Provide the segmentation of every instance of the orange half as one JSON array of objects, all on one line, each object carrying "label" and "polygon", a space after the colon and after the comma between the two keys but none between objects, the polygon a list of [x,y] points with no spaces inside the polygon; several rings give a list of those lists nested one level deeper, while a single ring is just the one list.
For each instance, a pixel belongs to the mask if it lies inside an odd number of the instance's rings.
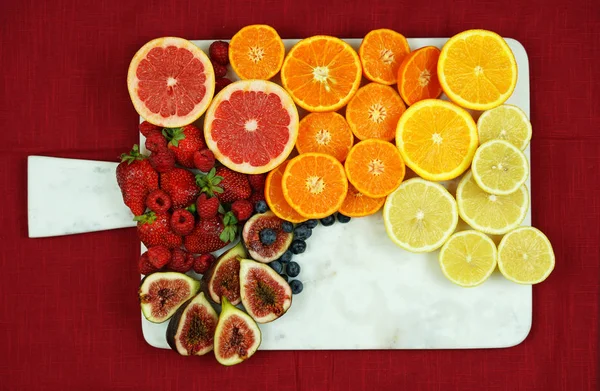
[{"label": "orange half", "polygon": [[359,191],[351,184],[349,184],[348,192],[344,201],[339,210],[341,214],[351,217],[361,217],[374,214],[381,209],[384,204],[386,199],[385,197],[379,198],[372,198],[365,195]]},{"label": "orange half", "polygon": [[353,134],[348,124],[342,115],[335,112],[327,113],[312,113],[303,118],[300,122],[299,127],[298,137],[296,141],[296,148],[300,154],[311,152],[316,152],[328,154],[333,156],[338,160],[342,162],[344,161],[353,144],[354,140]]},{"label": "orange half", "polygon": [[232,67],[236,74],[242,79],[259,79],[268,80],[277,74],[281,68],[285,54],[285,50],[283,42],[275,29],[267,25],[251,25],[243,28],[234,35],[229,44],[229,59]]},{"label": "orange half", "polygon": [[420,100],[437,98],[441,95],[442,91],[437,74],[437,67],[440,51],[437,47],[432,46],[428,46],[419,49],[406,56],[399,69],[398,76],[398,90],[405,103],[410,106]]},{"label": "orange half", "polygon": [[279,218],[295,223],[300,223],[307,220],[299,214],[289,205],[284,196],[282,185],[283,174],[289,162],[287,159],[279,166],[268,174],[265,183],[265,199],[272,212]]},{"label": "orange half", "polygon": [[395,84],[397,80],[398,70],[403,60],[410,52],[410,48],[407,39],[401,34],[389,29],[378,29],[370,32],[364,37],[359,49],[359,55],[365,77],[369,80],[383,84],[390,85]]}]

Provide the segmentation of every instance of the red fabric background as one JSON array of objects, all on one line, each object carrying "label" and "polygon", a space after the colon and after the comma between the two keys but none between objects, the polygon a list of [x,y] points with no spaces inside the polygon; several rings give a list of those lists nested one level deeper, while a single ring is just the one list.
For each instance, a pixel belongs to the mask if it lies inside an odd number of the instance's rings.
[{"label": "red fabric background", "polygon": [[[3,0],[0,6],[0,122],[3,126],[0,147],[0,183],[2,187],[0,282],[0,390],[119,390],[150,389],[289,390],[566,390],[573,391],[598,389],[598,289],[600,221],[600,101],[596,95],[600,87],[600,9],[596,0],[553,1],[425,0],[411,2],[318,0],[186,1],[173,5],[155,0],[135,1],[114,0],[66,1]],[[532,171],[533,222],[551,238],[558,258],[555,271],[545,283],[535,287],[533,325],[530,336],[517,347],[499,350],[446,351],[349,351],[261,352],[240,367],[222,368],[210,357],[186,359],[168,351],[151,348],[142,338],[136,292],[139,279],[134,262],[140,248],[133,229],[45,239],[27,239],[26,156],[32,154],[116,161],[116,157],[137,141],[136,114],[128,98],[125,79],[129,60],[141,45],[156,36],[173,35],[194,39],[229,38],[242,26],[252,23],[271,23],[285,39],[323,33],[346,37],[361,37],[372,28],[391,27],[410,37],[447,37],[467,28],[487,28],[521,41],[528,52],[531,66]]]}]

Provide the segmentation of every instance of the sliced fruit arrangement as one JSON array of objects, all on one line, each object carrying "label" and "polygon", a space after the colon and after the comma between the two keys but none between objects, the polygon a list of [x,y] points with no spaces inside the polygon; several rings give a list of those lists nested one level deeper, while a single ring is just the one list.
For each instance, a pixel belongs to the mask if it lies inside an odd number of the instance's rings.
[{"label": "sliced fruit arrangement", "polygon": [[405,57],[400,66],[398,73],[398,90],[405,103],[409,106],[419,101],[426,99],[436,99],[443,93],[437,75],[437,67],[440,51],[437,47],[432,46],[428,46],[416,50]]},{"label": "sliced fruit arrangement", "polygon": [[139,290],[139,296],[142,312],[146,319],[154,323],[160,323],[165,321],[172,317],[180,306],[192,297],[196,295],[200,288],[200,282],[182,273],[170,272],[154,273],[147,276],[142,280]]},{"label": "sliced fruit arrangement", "polygon": [[266,201],[269,207],[275,215],[284,220],[286,220],[292,223],[300,223],[306,220],[306,218],[299,214],[286,200],[283,192],[282,183],[283,175],[289,161],[284,161],[280,166],[270,172],[266,178],[265,189],[264,193]]},{"label": "sliced fruit arrangement", "polygon": [[268,263],[277,259],[289,248],[293,239],[292,233],[284,230],[283,224],[285,221],[278,217],[271,211],[255,215],[248,220],[244,226],[242,236],[244,244],[252,258],[260,262]]},{"label": "sliced fruit arrangement", "polygon": [[460,286],[467,287],[473,287],[481,284],[490,276],[496,267],[497,259],[497,251],[496,246],[492,240],[483,233],[473,230],[468,230],[455,233],[450,237],[442,247],[439,256],[439,261],[443,274],[451,281]]},{"label": "sliced fruit arrangement", "polygon": [[218,362],[225,366],[229,366],[241,363],[252,356],[257,351],[262,339],[262,334],[255,321],[247,314],[233,305],[224,297],[222,301],[222,308],[216,328],[214,340],[214,346],[215,356]]},{"label": "sliced fruit arrangement", "polygon": [[251,25],[243,28],[234,35],[229,45],[229,60],[233,69],[241,79],[261,79],[266,80],[270,79],[280,71],[283,63],[285,52],[284,44],[276,30],[267,25]]},{"label": "sliced fruit arrangement", "polygon": [[350,127],[342,115],[335,112],[329,112],[327,113],[312,113],[307,115],[300,121],[298,137],[296,143],[296,148],[300,154],[304,153],[315,152],[328,154],[333,156],[341,162],[345,160],[354,142],[354,137]]},{"label": "sliced fruit arrangement", "polygon": [[374,214],[379,211],[384,204],[386,199],[385,197],[376,198],[372,198],[362,193],[349,183],[347,195],[339,209],[339,212],[348,217],[361,217]]},{"label": "sliced fruit arrangement", "polygon": [[407,39],[401,34],[389,29],[377,29],[369,32],[364,38],[358,51],[362,66],[364,75],[369,80],[386,85],[390,85],[395,84],[397,80],[398,70],[405,57],[409,54],[410,48]]},{"label": "sliced fruit arrangement", "polygon": [[498,264],[500,272],[507,278],[512,281],[522,284],[536,284],[545,280],[553,270],[555,265],[555,255],[551,244],[547,237],[540,231],[533,227],[519,227],[505,235],[502,239],[498,247]]},{"label": "sliced fruit arrangement", "polygon": [[526,114],[517,106],[505,104],[483,112],[477,121],[477,125],[480,143],[484,143],[488,141],[497,139],[504,140],[509,142],[521,150],[523,150],[528,146],[532,136],[532,126]]},{"label": "sliced fruit arrangement", "polygon": [[239,304],[241,300],[240,295],[239,273],[240,269],[240,260],[248,255],[241,241],[235,246],[220,256],[208,271],[204,274],[202,279],[204,283],[203,287],[206,291],[208,298],[217,304],[221,304],[222,298],[226,298],[234,305]]},{"label": "sliced fruit arrangement", "polygon": [[526,157],[522,151],[509,142],[501,140],[492,140],[482,144],[477,150],[473,158],[472,165],[472,170],[473,176],[478,185],[485,191],[492,194],[501,195],[506,195],[516,192],[525,182],[529,174],[529,164]]}]

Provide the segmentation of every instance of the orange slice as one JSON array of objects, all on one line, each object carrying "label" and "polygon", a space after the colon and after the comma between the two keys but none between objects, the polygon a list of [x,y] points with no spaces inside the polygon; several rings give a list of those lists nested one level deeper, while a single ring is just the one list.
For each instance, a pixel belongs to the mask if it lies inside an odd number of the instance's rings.
[{"label": "orange slice", "polygon": [[401,115],[405,111],[406,107],[404,103],[398,94],[392,87],[383,85],[376,83],[370,83],[360,88],[348,104],[346,111],[346,119],[352,131],[358,139],[363,140],[374,138],[390,141],[394,139],[396,131],[396,126]]},{"label": "orange slice", "polygon": [[348,188],[348,182],[342,164],[332,156],[319,153],[306,153],[298,156],[291,160],[285,169],[282,180],[283,193],[286,200],[298,213],[306,218],[318,219],[326,217],[332,214],[340,208],[346,196]]},{"label": "orange slice", "polygon": [[418,102],[408,108],[398,123],[396,138],[396,143],[407,165],[420,177],[433,181],[449,180],[457,177],[469,167],[478,145],[478,138],[476,124],[468,112],[452,103],[436,99],[427,99]]},{"label": "orange slice", "polygon": [[289,205],[284,196],[282,185],[283,174],[287,166],[289,161],[287,160],[268,174],[265,183],[265,199],[271,210],[277,217],[295,223],[300,223],[307,220],[299,214]]},{"label": "orange slice", "polygon": [[311,152],[327,153],[343,163],[354,142],[353,133],[343,116],[335,112],[328,113],[312,113],[303,118],[300,122],[298,136],[296,143],[296,148],[300,154]]},{"label": "orange slice", "polygon": [[419,49],[406,56],[399,69],[398,74],[398,90],[405,103],[410,106],[420,100],[437,98],[441,95],[442,91],[437,74],[437,67],[440,51],[437,47],[432,46],[428,46]]},{"label": "orange slice", "polygon": [[296,103],[301,107],[312,112],[321,112],[334,111],[344,106],[351,98],[357,90],[360,84],[362,71],[359,57],[353,48],[345,42],[335,37],[321,35],[304,39],[298,42],[290,51],[285,58],[281,72],[282,85],[286,88]]},{"label": "orange slice", "polygon": [[361,217],[374,214],[381,209],[385,202],[386,197],[376,198],[372,198],[365,195],[359,191],[351,184],[349,183],[348,192],[344,201],[339,209],[339,212],[350,217]]},{"label": "orange slice", "polygon": [[358,143],[352,148],[345,162],[345,168],[348,179],[353,186],[359,191],[369,197],[376,198],[384,197],[391,193],[399,186],[403,179],[405,174],[405,166],[401,155],[397,148],[389,142],[376,139],[369,139]]},{"label": "orange slice", "polygon": [[506,101],[513,93],[517,80],[517,65],[514,55],[505,40],[496,33],[485,30],[468,30],[451,37],[441,50],[438,65],[438,76],[442,89],[451,100],[463,107],[476,110],[487,110],[498,106]]},{"label": "orange slice", "polygon": [[404,36],[392,30],[386,29],[378,29],[370,32],[364,37],[359,49],[359,55],[365,77],[372,81],[388,85],[395,84],[397,80],[398,70],[403,60],[410,52],[410,48],[408,42]]},{"label": "orange slice", "polygon": [[242,79],[261,79],[268,80],[277,74],[281,68],[285,54],[285,50],[283,42],[275,29],[267,25],[251,25],[243,28],[234,35],[229,44],[229,59],[232,67],[236,74]]}]

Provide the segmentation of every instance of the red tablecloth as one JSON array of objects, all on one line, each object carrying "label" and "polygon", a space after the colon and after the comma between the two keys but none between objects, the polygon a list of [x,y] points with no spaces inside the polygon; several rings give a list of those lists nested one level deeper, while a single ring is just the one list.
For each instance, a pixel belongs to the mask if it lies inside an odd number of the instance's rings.
[{"label": "red tablecloth", "polygon": [[[411,2],[322,0],[186,1],[172,6],[171,2],[110,0],[76,1],[3,0],[0,6],[0,94],[2,211],[0,215],[1,259],[0,276],[0,389],[21,390],[46,389],[59,390],[208,389],[231,390],[502,390],[593,390],[598,386],[598,281],[600,254],[600,102],[596,94],[600,89],[600,9],[596,0],[549,1],[424,0]],[[285,38],[325,33],[343,37],[361,37],[373,28],[390,27],[410,37],[446,37],[468,28],[487,28],[521,41],[528,52],[531,70],[532,168],[533,223],[550,237],[556,252],[557,267],[547,282],[534,288],[533,326],[529,337],[517,347],[498,350],[443,351],[345,351],[261,352],[239,367],[221,368],[212,357],[182,358],[170,351],[151,348],[142,338],[136,291],[139,279],[134,260],[140,250],[134,229],[129,229],[47,239],[27,239],[26,155],[34,154],[114,161],[137,140],[137,117],[126,90],[126,72],[131,57],[143,43],[158,36],[173,35],[192,39],[229,38],[244,24],[269,23]]]}]

